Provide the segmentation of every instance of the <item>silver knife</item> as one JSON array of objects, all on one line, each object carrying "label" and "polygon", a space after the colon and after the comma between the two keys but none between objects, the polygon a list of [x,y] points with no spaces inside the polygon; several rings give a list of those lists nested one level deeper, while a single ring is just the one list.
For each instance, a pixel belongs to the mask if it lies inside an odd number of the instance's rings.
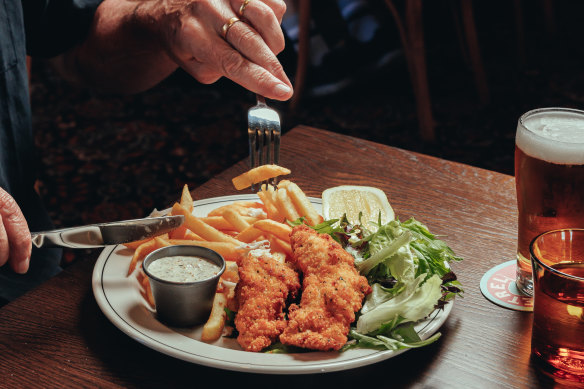
[{"label": "silver knife", "polygon": [[180,226],[184,221],[184,215],[175,215],[120,221],[116,222],[95,224],[83,226],[31,233],[33,245],[39,247],[95,248],[110,245],[121,244],[144,239],[164,234]]}]

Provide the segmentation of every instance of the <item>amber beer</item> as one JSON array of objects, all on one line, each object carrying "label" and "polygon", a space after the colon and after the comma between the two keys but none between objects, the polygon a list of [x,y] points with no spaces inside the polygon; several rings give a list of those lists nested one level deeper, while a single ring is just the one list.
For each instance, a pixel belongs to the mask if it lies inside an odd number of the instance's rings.
[{"label": "amber beer", "polygon": [[516,136],[515,159],[515,173],[518,209],[517,288],[526,295],[532,295],[532,266],[530,261],[529,246],[532,239],[543,232],[559,228],[584,227],[584,111],[560,108],[546,108],[527,112],[519,120]]},{"label": "amber beer", "polygon": [[545,373],[568,383],[584,385],[584,229],[563,229],[544,233],[536,238],[531,246],[531,255],[534,271],[534,308],[531,350]]}]

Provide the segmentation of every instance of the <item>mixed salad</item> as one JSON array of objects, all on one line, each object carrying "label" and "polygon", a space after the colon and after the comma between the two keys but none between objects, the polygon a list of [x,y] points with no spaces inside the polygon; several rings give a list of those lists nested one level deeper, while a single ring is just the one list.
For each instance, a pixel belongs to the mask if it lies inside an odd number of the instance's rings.
[{"label": "mixed salad", "polygon": [[318,232],[329,234],[345,248],[355,259],[355,265],[361,274],[367,277],[373,291],[367,296],[361,309],[357,314],[357,319],[349,334],[350,340],[344,348],[360,347],[395,350],[425,346],[435,341],[440,337],[440,332],[425,340],[420,339],[414,328],[417,322],[427,317],[436,309],[442,309],[449,300],[463,293],[461,285],[450,268],[449,262],[462,260],[441,240],[429,232],[426,226],[412,218],[404,222],[393,220],[383,226],[380,221],[366,225],[362,223],[350,224],[345,216],[340,219],[329,220],[314,227]]}]

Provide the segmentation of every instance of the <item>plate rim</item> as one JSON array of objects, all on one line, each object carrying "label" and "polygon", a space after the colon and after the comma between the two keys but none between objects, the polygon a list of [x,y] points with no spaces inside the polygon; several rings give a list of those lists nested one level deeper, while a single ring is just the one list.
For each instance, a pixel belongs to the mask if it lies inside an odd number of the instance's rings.
[{"label": "plate rim", "polygon": [[[94,266],[92,277],[92,287],[94,296],[102,312],[112,324],[125,334],[143,345],[161,353],[188,362],[210,367],[234,371],[267,374],[307,374],[331,372],[356,368],[379,362],[396,356],[412,349],[389,350],[354,349],[371,351],[370,353],[339,361],[324,362],[320,361],[307,361],[297,365],[271,364],[273,365],[249,363],[242,360],[235,361],[215,358],[206,354],[198,354],[178,348],[143,332],[124,317],[123,312],[118,312],[109,300],[103,281],[107,263],[120,245],[106,246],[99,256]],[[454,300],[451,300],[442,311],[438,310],[433,311],[431,315],[417,332],[420,333],[428,329],[431,324],[438,320],[427,333],[424,333],[424,339],[436,333],[448,318],[453,306]],[[260,200],[256,194],[239,194],[235,195],[219,196],[194,201],[194,208],[231,201]],[[310,201],[316,204],[322,204],[322,199],[313,197],[308,197]],[[241,350],[228,350],[233,352],[248,353]],[[272,354],[276,355],[291,355],[289,354]],[[353,351],[348,349],[345,353]],[[267,356],[271,354],[258,354]],[[194,341],[201,342],[190,338]]]}]

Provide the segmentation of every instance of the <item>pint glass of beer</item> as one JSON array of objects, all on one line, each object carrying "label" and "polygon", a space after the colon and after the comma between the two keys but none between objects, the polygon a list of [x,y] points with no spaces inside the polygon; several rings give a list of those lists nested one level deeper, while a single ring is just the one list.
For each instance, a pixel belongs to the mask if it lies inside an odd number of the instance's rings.
[{"label": "pint glass of beer", "polygon": [[544,108],[527,112],[519,118],[516,136],[515,159],[515,174],[518,208],[517,288],[526,295],[533,295],[532,273],[529,249],[530,241],[542,232],[563,228],[584,228],[584,111],[564,108]]}]

